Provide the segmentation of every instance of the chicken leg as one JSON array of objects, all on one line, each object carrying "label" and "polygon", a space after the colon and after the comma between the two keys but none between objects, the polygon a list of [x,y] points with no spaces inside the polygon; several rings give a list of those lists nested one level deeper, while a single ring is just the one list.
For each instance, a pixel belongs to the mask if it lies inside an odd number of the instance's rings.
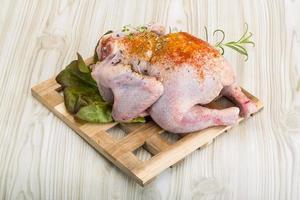
[{"label": "chicken leg", "polygon": [[254,102],[245,95],[242,91],[240,87],[236,84],[231,84],[233,85],[226,86],[223,88],[221,94],[233,101],[239,107],[241,111],[241,116],[248,118],[251,114],[256,112],[258,109]]},{"label": "chicken leg", "polygon": [[[189,109],[185,111],[179,106],[176,107],[172,106],[168,106],[166,107],[164,103],[162,98],[160,98],[159,102],[155,103],[150,109],[150,113],[153,119],[161,126],[165,129],[175,133],[184,133],[196,131],[202,129],[213,126],[222,125],[231,125],[237,122],[239,115],[239,108],[235,107],[228,108],[220,110],[207,108],[200,105],[194,105]],[[173,116],[167,118],[163,115]],[[164,110],[168,110],[168,113],[164,113]]]}]

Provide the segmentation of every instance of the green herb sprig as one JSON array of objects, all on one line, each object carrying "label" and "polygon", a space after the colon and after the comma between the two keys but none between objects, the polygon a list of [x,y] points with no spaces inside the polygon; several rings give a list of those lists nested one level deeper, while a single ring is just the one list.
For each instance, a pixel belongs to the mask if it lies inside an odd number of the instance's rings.
[{"label": "green herb sprig", "polygon": [[138,32],[144,32],[148,30],[149,29],[145,26],[138,26],[136,27],[129,24],[124,26],[123,26],[121,31],[128,34],[132,33],[133,30],[134,32],[134,30]]},{"label": "green herb sprig", "polygon": [[[248,25],[246,22],[245,25],[246,28],[243,34],[240,39],[236,41],[224,42],[225,38],[225,33],[223,30],[219,29],[218,29],[213,32],[213,36],[214,36],[218,33],[221,33],[222,36],[220,41],[218,41],[215,45],[215,47],[220,49],[222,56],[224,53],[224,47],[228,47],[245,56],[245,61],[249,60],[248,59],[248,53],[246,47],[246,45],[252,44],[251,45],[255,46],[255,42],[251,41],[253,34],[250,32],[248,32]],[[205,29],[206,39],[208,42],[208,32],[206,26]]]},{"label": "green herb sprig", "polygon": [[139,26],[135,29],[139,32],[144,32],[148,30],[149,29],[145,26]]}]

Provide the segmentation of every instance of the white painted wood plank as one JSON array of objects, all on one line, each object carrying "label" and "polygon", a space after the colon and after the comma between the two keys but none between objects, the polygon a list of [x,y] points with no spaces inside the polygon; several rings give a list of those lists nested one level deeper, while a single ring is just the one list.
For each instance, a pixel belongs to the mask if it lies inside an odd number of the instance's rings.
[{"label": "white painted wood plank", "polygon": [[[196,1],[190,0],[181,1],[111,0],[72,1],[2,0],[0,10],[0,179],[0,199],[55,199],[70,198],[79,199],[248,199],[300,199],[300,40],[300,2],[291,0],[268,0],[264,1],[238,0],[201,0]],[[211,31],[217,28],[225,29],[227,39],[235,39],[242,33],[244,21],[249,24],[249,29],[253,32],[256,47],[249,50],[249,60],[244,63],[243,58],[227,49],[225,55],[235,69],[240,84],[262,99],[265,106],[264,111],[236,128],[221,136],[209,146],[192,154],[184,162],[173,168],[166,171],[151,184],[143,188],[127,177],[95,151],[70,129],[32,98],[30,92],[30,87],[54,75],[73,59],[78,51],[86,57],[90,56],[100,35],[109,29],[116,29],[125,24],[143,24],[152,20],[193,33],[204,38],[204,25]]]}]

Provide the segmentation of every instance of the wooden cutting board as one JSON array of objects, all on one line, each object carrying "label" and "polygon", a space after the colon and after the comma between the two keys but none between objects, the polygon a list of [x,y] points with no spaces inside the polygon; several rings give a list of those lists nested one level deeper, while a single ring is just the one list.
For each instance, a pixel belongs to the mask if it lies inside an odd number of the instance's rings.
[{"label": "wooden cutting board", "polygon": [[[31,90],[33,96],[71,128],[89,144],[121,170],[136,180],[139,184],[143,186],[152,180],[163,171],[169,167],[175,164],[197,149],[206,145],[212,142],[214,138],[231,128],[231,126],[220,126],[208,128],[200,131],[191,133],[181,137],[176,142],[171,143],[160,134],[166,132],[152,121],[142,124],[121,124],[117,122],[104,124],[95,124],[76,121],[70,113],[68,113],[65,107],[60,85],[56,82],[54,77],[35,86]],[[210,107],[219,109],[233,106],[233,104],[223,97],[207,105]],[[119,140],[112,137],[107,131],[111,128],[117,126],[124,130],[128,135]],[[142,162],[133,152],[141,146],[153,156],[149,159]],[[243,89],[243,91],[249,98],[255,102],[260,111],[263,107],[262,101]],[[86,59],[87,64],[91,63],[91,59]],[[240,117],[238,123],[245,119]]]}]

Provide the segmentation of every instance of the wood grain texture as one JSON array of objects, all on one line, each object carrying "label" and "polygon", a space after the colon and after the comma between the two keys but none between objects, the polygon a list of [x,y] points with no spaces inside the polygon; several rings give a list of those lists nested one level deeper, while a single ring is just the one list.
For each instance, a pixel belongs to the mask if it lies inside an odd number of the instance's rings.
[{"label": "wood grain texture", "polygon": [[[300,2],[296,0],[226,0],[184,0],[180,1],[112,0],[102,1],[98,0],[78,1],[2,0],[0,10],[0,172],[0,199],[161,199],[300,199],[300,35]],[[227,39],[235,39],[242,33],[244,21],[248,23],[250,29],[253,33],[256,47],[249,50],[250,57],[247,62],[229,50],[224,54],[236,71],[240,85],[262,99],[265,106],[263,111],[247,122],[219,137],[210,145],[194,153],[177,166],[167,170],[151,184],[143,189],[108,162],[69,128],[31,97],[30,87],[54,75],[73,59],[78,51],[85,57],[90,55],[100,35],[109,29],[115,29],[125,24],[142,24],[153,20],[204,37],[204,25],[211,31],[219,27],[225,30]],[[147,156],[142,152],[137,152],[142,158]]]}]

